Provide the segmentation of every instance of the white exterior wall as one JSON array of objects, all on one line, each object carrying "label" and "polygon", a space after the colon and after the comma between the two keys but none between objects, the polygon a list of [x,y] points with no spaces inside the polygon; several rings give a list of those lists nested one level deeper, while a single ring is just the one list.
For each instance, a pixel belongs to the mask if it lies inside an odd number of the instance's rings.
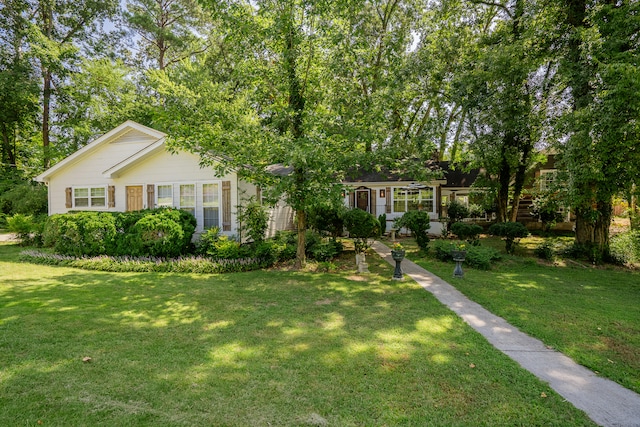
[{"label": "white exterior wall", "polygon": [[[352,192],[362,187],[369,189],[371,193],[375,192],[375,212],[375,216],[378,217],[385,212],[387,220],[386,231],[391,230],[395,219],[402,216],[404,212],[393,212],[393,189],[399,187],[405,187],[411,183],[407,182],[400,182],[386,183],[382,182],[378,183],[364,182],[362,183],[350,184]],[[442,233],[443,224],[439,221],[436,203],[437,203],[436,196],[437,185],[433,183],[432,187],[434,192],[433,212],[429,212],[431,219],[429,233],[438,235]],[[345,206],[350,207],[350,195],[346,194],[344,200]],[[386,213],[387,199],[391,204],[391,213]],[[380,190],[385,190],[385,196],[380,198]],[[388,188],[392,189],[389,193],[386,190]],[[372,199],[370,195],[370,204]]]},{"label": "white exterior wall", "polygon": [[[106,186],[115,185],[115,207],[110,208],[106,207],[95,208],[87,207],[77,208],[77,210],[126,211],[126,186],[143,186],[143,208],[152,208],[156,206],[148,206],[146,188],[150,184],[174,184],[173,194],[174,206],[179,207],[179,184],[196,184],[196,217],[198,224],[197,232],[202,232],[202,183],[219,183],[220,219],[222,229],[222,181],[231,181],[231,231],[223,233],[231,235],[237,234],[237,224],[236,207],[238,203],[238,186],[235,172],[218,178],[211,168],[201,169],[198,156],[185,152],[173,155],[166,151],[162,150],[143,159],[137,164],[129,168],[116,178],[103,177],[103,172],[147,146],[150,142],[114,142],[98,147],[94,153],[66,166],[51,177],[48,183],[49,191],[49,214],[66,213],[76,208],[65,208],[66,198],[65,189],[69,187]],[[255,195],[255,185],[253,189]]]}]

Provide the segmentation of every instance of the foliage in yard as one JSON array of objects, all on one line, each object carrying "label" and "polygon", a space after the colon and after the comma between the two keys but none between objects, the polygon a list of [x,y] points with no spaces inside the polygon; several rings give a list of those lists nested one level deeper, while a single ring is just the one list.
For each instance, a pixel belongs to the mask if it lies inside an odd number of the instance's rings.
[{"label": "foliage in yard", "polygon": [[633,231],[630,231],[616,235],[611,238],[610,249],[610,256],[612,261],[619,264],[640,263],[640,230]]},{"label": "foliage in yard", "polygon": [[307,220],[309,227],[322,234],[327,234],[333,237],[334,239],[342,235],[344,228],[344,221],[343,216],[346,212],[347,209],[342,202],[338,205],[332,204],[318,204],[311,206],[307,215]]},{"label": "foliage in yard", "polygon": [[113,272],[161,272],[184,273],[213,274],[249,271],[272,266],[271,258],[262,258],[258,257],[248,258],[223,259],[215,260],[208,257],[196,256],[188,256],[173,258],[116,256],[77,257],[73,256],[53,254],[35,250],[26,250],[19,255],[21,260],[37,264],[63,266],[91,270]]},{"label": "foliage in yard", "polygon": [[377,219],[371,214],[363,210],[356,208],[354,208],[347,211],[343,216],[345,226],[349,233],[349,236],[354,239],[354,241],[356,252],[362,252],[371,246],[370,239],[377,237],[379,235],[380,225]]},{"label": "foliage in yard", "polygon": [[513,254],[516,246],[519,240],[520,239],[529,235],[529,231],[527,229],[522,223],[514,222],[503,222],[494,224],[489,227],[489,234],[502,237],[505,242],[505,249],[508,254]]},{"label": "foliage in yard", "polygon": [[238,208],[238,220],[242,227],[243,233],[248,235],[252,241],[258,243],[264,241],[268,227],[269,214],[264,206],[254,198],[251,198],[247,204]]},{"label": "foliage in yard", "polygon": [[26,215],[17,213],[6,218],[6,226],[9,232],[16,233],[17,237],[21,243],[26,246],[30,245],[37,246],[42,245],[42,236],[45,220],[42,216]]},{"label": "foliage in yard", "polygon": [[461,222],[455,222],[451,227],[451,232],[456,235],[459,239],[464,240],[471,245],[476,246],[480,244],[479,237],[483,230],[483,228],[479,225]]},{"label": "foliage in yard", "polygon": [[[239,427],[248,425],[417,426],[428,420],[439,425],[532,425],[593,426],[588,417],[495,348],[411,280],[400,283],[389,280],[392,268],[377,257],[370,257],[370,272],[365,283],[346,273],[266,271],[210,276],[197,274],[153,273],[110,273],[26,264],[15,261],[20,248],[0,243],[0,269],[7,277],[0,282],[0,347],[14,350],[0,352],[2,371],[0,425],[36,425],[38,419],[45,425],[195,425]],[[340,268],[352,263],[351,258],[335,261]]]},{"label": "foliage in yard", "polygon": [[415,238],[418,245],[422,250],[428,250],[429,240],[428,231],[430,228],[430,214],[424,211],[412,210],[406,212],[394,221],[394,226],[397,228],[405,228],[411,231],[412,235]]},{"label": "foliage in yard", "polygon": [[[463,248],[466,252],[465,261],[465,265],[474,268],[482,270],[487,270],[491,269],[493,263],[501,259],[501,254],[495,249],[490,247],[476,246],[470,245]],[[458,242],[447,240],[435,240],[433,246],[433,252],[435,257],[439,260],[446,262],[453,262],[452,252],[458,250],[462,242]]]},{"label": "foliage in yard", "polygon": [[161,208],[135,212],[80,212],[53,215],[48,219],[44,231],[44,245],[53,248],[57,253],[76,256],[119,255],[175,257],[189,252],[193,233],[196,225],[195,218],[189,213],[178,209]]},{"label": "foliage in yard", "polygon": [[447,214],[448,218],[447,229],[451,231],[451,228],[453,224],[460,221],[465,218],[469,217],[469,211],[466,206],[462,203],[456,200],[451,200],[447,205]]}]

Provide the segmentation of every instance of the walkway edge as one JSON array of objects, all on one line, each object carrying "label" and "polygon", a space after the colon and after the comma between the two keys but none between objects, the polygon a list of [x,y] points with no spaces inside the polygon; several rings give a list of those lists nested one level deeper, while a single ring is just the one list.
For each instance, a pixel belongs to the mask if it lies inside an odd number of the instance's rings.
[{"label": "walkway edge", "polygon": [[[443,304],[448,307],[474,329],[484,336],[490,343],[540,379],[548,383],[550,387],[579,409],[583,410],[593,421],[604,427],[640,427],[640,395],[610,380],[600,377],[563,354],[547,347],[540,341],[530,337],[505,321],[467,298],[450,284],[414,263],[406,259],[402,262],[403,272],[432,294]],[[377,241],[372,246],[373,250],[390,264],[394,265],[389,247]]]}]

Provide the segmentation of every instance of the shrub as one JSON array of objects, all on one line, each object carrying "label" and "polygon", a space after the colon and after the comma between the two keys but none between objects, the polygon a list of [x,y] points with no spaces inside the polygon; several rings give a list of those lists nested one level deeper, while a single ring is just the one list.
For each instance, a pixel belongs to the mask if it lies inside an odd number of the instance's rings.
[{"label": "shrub", "polygon": [[207,251],[207,255],[208,255],[214,259],[237,259],[242,257],[242,252],[240,243],[233,239],[230,239],[227,235],[222,235],[214,242],[213,246]]},{"label": "shrub", "polygon": [[151,212],[141,218],[131,229],[132,239],[131,255],[146,255],[160,257],[176,257],[181,254],[185,253],[185,232],[181,225],[179,212],[175,210],[162,209],[155,212]]},{"label": "shrub", "polygon": [[243,229],[254,242],[260,242],[264,241],[268,227],[268,222],[269,216],[265,208],[258,202],[252,199],[247,205],[238,209],[238,218],[241,224],[243,224]]},{"label": "shrub", "polygon": [[117,213],[101,212],[77,212],[50,216],[43,232],[44,244],[61,254],[82,256],[107,255],[174,256],[187,253],[190,249],[192,236],[195,229],[195,218],[189,212],[173,209],[163,208],[136,212]]},{"label": "shrub", "polygon": [[309,252],[310,258],[323,262],[324,261],[330,261],[338,255],[343,251],[343,244],[335,240],[327,240],[329,241],[320,242],[311,247]]},{"label": "shrub", "polygon": [[32,215],[14,214],[14,215],[6,218],[7,229],[11,232],[16,233],[22,245],[29,245],[40,246],[42,243],[42,236],[44,225],[44,221],[39,218]]},{"label": "shrub", "polygon": [[447,213],[449,220],[448,225],[448,229],[451,229],[452,224],[459,221],[469,216],[469,211],[467,207],[463,204],[455,200],[451,200],[447,206]]},{"label": "shrub", "polygon": [[381,235],[385,234],[386,230],[387,215],[384,213],[378,216],[378,220],[380,225],[380,235]]},{"label": "shrub", "polygon": [[556,194],[546,192],[539,195],[533,199],[532,204],[529,209],[531,215],[542,223],[544,232],[549,232],[557,223],[562,221],[563,217],[562,213],[560,211],[561,206]]},{"label": "shrub", "polygon": [[372,215],[363,210],[356,208],[347,211],[343,216],[345,225],[349,233],[350,237],[354,239],[355,247],[356,252],[362,252],[369,248],[370,246],[369,238],[373,238],[379,236],[380,225],[377,219]]},{"label": "shrub", "polygon": [[474,224],[470,224],[462,222],[457,222],[452,225],[451,230],[459,239],[467,241],[470,245],[476,246],[480,244],[479,239],[479,235],[483,230],[481,226]]},{"label": "shrub", "polygon": [[484,208],[480,205],[476,204],[469,204],[468,209],[468,216],[471,218],[480,218],[485,216],[486,212]]},{"label": "shrub", "polygon": [[342,235],[344,228],[344,221],[343,217],[345,213],[346,209],[343,205],[336,206],[326,205],[315,205],[309,211],[307,217],[308,226],[320,233],[329,235],[336,238]]},{"label": "shrub", "polygon": [[501,259],[499,252],[495,249],[490,247],[474,246],[470,246],[467,251],[465,262],[470,267],[482,270],[489,270],[493,262]]},{"label": "shrub", "polygon": [[497,223],[492,225],[489,229],[489,234],[502,237],[505,242],[505,249],[508,254],[513,254],[516,245],[520,238],[528,236],[529,232],[523,224],[516,222],[506,222],[502,223]]},{"label": "shrub", "polygon": [[622,265],[634,262],[640,262],[640,230],[632,231],[619,234],[612,237],[610,243],[610,255],[611,261]]},{"label": "shrub", "polygon": [[451,253],[452,251],[458,249],[455,243],[451,241],[445,240],[435,240],[433,247],[434,254],[437,259],[444,262],[453,261]]},{"label": "shrub", "polygon": [[427,212],[421,211],[409,211],[404,213],[402,217],[396,219],[394,223],[396,228],[405,228],[409,229],[415,238],[418,245],[421,249],[426,250],[430,240],[428,235],[428,231],[430,228],[430,216]]},{"label": "shrub", "polygon": [[[492,263],[501,259],[501,257],[498,251],[490,247],[474,246],[469,246],[466,250],[465,264],[473,268],[485,270],[490,269]],[[436,240],[433,247],[435,257],[440,260],[446,262],[453,262],[452,251],[458,250],[458,244],[452,241]]]},{"label": "shrub", "polygon": [[549,261],[554,259],[555,253],[554,247],[553,243],[549,241],[545,241],[537,246],[534,250],[534,254],[539,258]]},{"label": "shrub", "polygon": [[197,254],[204,255],[214,248],[215,242],[219,239],[220,235],[220,229],[217,227],[213,227],[208,229],[200,235],[198,240],[195,245],[196,251]]},{"label": "shrub", "polygon": [[55,251],[60,254],[82,256],[92,256],[110,254],[115,246],[116,233],[116,224],[114,215],[103,212],[76,212],[67,214],[59,214],[49,217],[44,229],[43,237],[45,246],[52,246]]}]

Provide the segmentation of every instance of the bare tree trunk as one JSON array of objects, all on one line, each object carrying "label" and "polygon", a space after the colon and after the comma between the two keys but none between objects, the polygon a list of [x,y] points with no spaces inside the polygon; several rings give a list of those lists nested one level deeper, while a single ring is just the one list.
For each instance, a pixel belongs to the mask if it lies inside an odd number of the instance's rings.
[{"label": "bare tree trunk", "polygon": [[50,125],[50,113],[51,91],[51,72],[47,69],[44,70],[43,97],[42,131],[43,159],[43,163],[44,169],[48,169],[50,165],[50,137],[49,133]]}]

